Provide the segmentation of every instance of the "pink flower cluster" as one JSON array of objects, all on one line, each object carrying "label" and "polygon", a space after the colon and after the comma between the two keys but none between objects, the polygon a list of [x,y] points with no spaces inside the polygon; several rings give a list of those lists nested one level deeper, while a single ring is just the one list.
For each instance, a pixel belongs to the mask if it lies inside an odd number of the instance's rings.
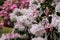
[{"label": "pink flower cluster", "polygon": [[20,0],[21,4],[20,8],[21,8],[24,7],[22,8],[27,7],[28,9],[29,5],[29,1],[31,0]]},{"label": "pink flower cluster", "polygon": [[[16,8],[22,8],[27,7],[28,9],[29,5],[29,0],[10,0],[6,0],[2,6],[0,6],[0,9],[2,9],[0,12],[0,17],[4,18],[2,19],[5,20],[9,19],[9,13],[10,13]],[[12,3],[10,2],[12,1]]]}]

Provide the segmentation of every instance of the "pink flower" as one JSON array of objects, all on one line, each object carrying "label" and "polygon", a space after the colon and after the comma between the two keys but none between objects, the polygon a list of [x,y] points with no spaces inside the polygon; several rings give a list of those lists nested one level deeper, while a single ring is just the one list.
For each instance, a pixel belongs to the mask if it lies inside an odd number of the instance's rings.
[{"label": "pink flower", "polygon": [[5,8],[4,12],[5,10],[7,12],[9,8],[10,7]]},{"label": "pink flower", "polygon": [[3,13],[5,11],[0,11],[0,17],[4,16]]},{"label": "pink flower", "polygon": [[17,38],[19,34],[17,33],[15,33],[15,38]]},{"label": "pink flower", "polygon": [[5,7],[2,8],[3,10],[7,8]]},{"label": "pink flower", "polygon": [[8,11],[4,11],[5,15],[7,12]]},{"label": "pink flower", "polygon": [[3,19],[7,20],[9,17],[7,16],[6,15]]},{"label": "pink flower", "polygon": [[20,2],[18,0],[14,0],[14,1],[16,4]]},{"label": "pink flower", "polygon": [[25,2],[23,1],[20,2],[23,4],[25,4]]},{"label": "pink flower", "polygon": [[31,0],[26,0],[24,1],[29,2]]},{"label": "pink flower", "polygon": [[10,39],[14,39],[18,37],[18,34],[17,33],[13,33],[11,34],[4,34],[3,38],[4,37],[7,37],[4,39],[8,39],[6,38]]},{"label": "pink flower", "polygon": [[10,39],[10,34],[5,34],[6,38]]},{"label": "pink flower", "polygon": [[[53,30],[53,26],[50,24],[48,23],[46,23],[45,27],[47,32],[49,30],[51,33]],[[48,29],[49,28],[51,29]]]},{"label": "pink flower", "polygon": [[15,34],[10,34],[11,39],[15,38]]},{"label": "pink flower", "polygon": [[38,14],[38,11],[34,9],[33,12],[33,17],[36,18]]},{"label": "pink flower", "polygon": [[7,4],[3,4],[4,8],[5,7],[9,6]]},{"label": "pink flower", "polygon": [[18,34],[16,33],[12,33],[14,34],[10,34],[11,39],[19,37],[18,36]]},{"label": "pink flower", "polygon": [[20,0],[20,5],[21,3],[20,8],[29,7],[29,1],[31,0]]},{"label": "pink flower", "polygon": [[7,11],[4,11],[3,15],[7,17],[9,16]]},{"label": "pink flower", "polygon": [[14,4],[10,6],[11,11],[12,10],[18,6],[15,4]]}]

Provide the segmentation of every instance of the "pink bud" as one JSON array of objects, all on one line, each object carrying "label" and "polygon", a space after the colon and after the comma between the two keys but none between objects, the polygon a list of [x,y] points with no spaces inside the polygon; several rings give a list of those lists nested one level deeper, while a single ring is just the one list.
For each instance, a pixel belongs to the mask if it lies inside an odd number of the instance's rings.
[{"label": "pink bud", "polygon": [[48,18],[49,15],[49,9],[50,8],[46,7],[46,13],[45,13]]}]

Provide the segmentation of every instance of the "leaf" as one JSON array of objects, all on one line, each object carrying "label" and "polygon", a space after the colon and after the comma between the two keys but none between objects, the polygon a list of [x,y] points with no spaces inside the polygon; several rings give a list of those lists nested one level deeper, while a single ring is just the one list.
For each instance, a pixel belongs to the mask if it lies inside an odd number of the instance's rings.
[{"label": "leaf", "polygon": [[5,1],[7,0],[0,0],[0,4],[1,6],[4,2]]}]

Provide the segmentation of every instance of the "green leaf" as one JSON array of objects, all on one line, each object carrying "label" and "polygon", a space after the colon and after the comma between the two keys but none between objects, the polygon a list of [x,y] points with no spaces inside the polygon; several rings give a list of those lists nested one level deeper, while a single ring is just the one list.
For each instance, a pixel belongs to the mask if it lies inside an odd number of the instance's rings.
[{"label": "green leaf", "polygon": [[5,1],[7,0],[0,0],[0,4],[1,6],[4,2]]}]

